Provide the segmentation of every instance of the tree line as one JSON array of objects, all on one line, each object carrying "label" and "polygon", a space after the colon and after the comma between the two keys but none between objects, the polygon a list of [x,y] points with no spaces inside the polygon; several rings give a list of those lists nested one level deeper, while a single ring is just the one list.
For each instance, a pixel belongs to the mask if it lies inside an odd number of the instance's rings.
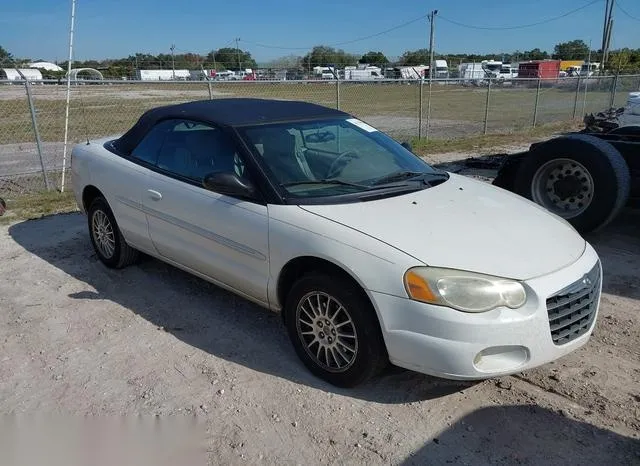
[{"label": "tree line", "polygon": [[[213,50],[205,55],[193,53],[167,54],[157,54],[137,53],[124,58],[97,60],[74,61],[73,67],[96,68],[107,78],[133,77],[139,69],[194,69],[239,70],[250,68],[257,68],[258,64],[249,51],[236,48],[226,47],[217,50]],[[318,45],[303,56],[291,55],[262,63],[260,67],[275,69],[295,69],[310,75],[314,66],[335,66],[339,68],[360,64],[368,64],[381,67],[390,66],[408,66],[425,65],[429,63],[429,49],[407,50],[399,57],[390,60],[382,51],[370,51],[362,55],[357,55],[330,46]],[[483,60],[499,60],[505,62],[514,62],[549,59],[574,60],[586,60],[591,56],[592,63],[600,61],[601,53],[597,50],[589,50],[589,46],[581,39],[556,44],[552,53],[536,48],[526,51],[515,51],[508,53],[474,54],[434,54],[436,59],[445,59],[451,68],[463,62],[479,62]],[[632,73],[640,71],[640,49],[624,48],[610,52],[610,57],[606,67],[612,72]],[[9,52],[0,46],[0,67],[14,66],[18,63],[38,60],[15,59]],[[45,78],[57,78],[64,76],[64,72],[42,71]],[[59,65],[66,70],[66,61]]]}]

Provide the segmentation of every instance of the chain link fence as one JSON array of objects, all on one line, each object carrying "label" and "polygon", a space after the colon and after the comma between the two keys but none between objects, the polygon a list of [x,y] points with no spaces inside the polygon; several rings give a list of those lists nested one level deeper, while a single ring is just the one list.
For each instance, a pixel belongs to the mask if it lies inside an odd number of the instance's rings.
[{"label": "chain link fence", "polygon": [[[467,137],[480,134],[507,133],[547,123],[580,119],[586,114],[625,105],[629,92],[640,91],[640,75],[579,78],[564,78],[555,80],[515,79],[507,81],[406,80],[345,81],[341,80],[283,81],[80,81],[72,83],[70,94],[67,157],[65,165],[64,143],[66,104],[66,85],[55,81],[28,82],[20,81],[0,81],[0,194],[7,196],[62,188],[62,170],[68,168],[68,157],[74,144],[90,139],[118,135],[130,128],[144,111],[157,106],[204,99],[248,97],[301,100],[343,110],[360,118],[400,140],[416,138],[450,139]],[[64,189],[68,189],[70,180],[66,176]]]}]

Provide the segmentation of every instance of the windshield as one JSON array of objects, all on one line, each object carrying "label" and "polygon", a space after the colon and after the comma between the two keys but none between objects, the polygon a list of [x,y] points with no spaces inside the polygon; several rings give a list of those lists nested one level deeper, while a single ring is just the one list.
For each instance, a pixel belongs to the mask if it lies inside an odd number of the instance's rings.
[{"label": "windshield", "polygon": [[[397,188],[399,183],[406,185],[411,179],[429,175],[442,176],[442,172],[436,171],[425,162],[390,137],[355,118],[346,118],[307,122],[295,122],[263,125],[244,128],[240,131],[250,148],[254,149],[269,170],[274,182],[282,188],[289,197],[307,198],[343,195],[382,189],[387,186]],[[415,181],[410,187],[417,190]]]}]

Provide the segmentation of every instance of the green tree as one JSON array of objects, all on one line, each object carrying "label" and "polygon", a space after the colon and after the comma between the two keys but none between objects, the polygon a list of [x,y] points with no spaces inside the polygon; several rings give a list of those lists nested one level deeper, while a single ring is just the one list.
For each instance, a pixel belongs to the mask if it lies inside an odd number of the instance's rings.
[{"label": "green tree", "polygon": [[214,55],[215,61],[218,67],[221,65],[226,69],[233,70],[240,70],[248,68],[256,68],[257,64],[248,51],[238,50],[235,48],[221,48],[216,51]]},{"label": "green tree", "polygon": [[529,51],[524,51],[519,59],[520,61],[537,60],[544,60],[550,58],[548,52],[540,50],[538,47]]},{"label": "green tree", "polygon": [[400,58],[400,64],[406,66],[429,65],[430,59],[429,49],[420,49],[413,51],[405,51],[403,55]]},{"label": "green tree", "polygon": [[579,60],[587,58],[589,51],[589,46],[582,40],[574,40],[557,44],[555,44],[553,58],[563,60]]},{"label": "green tree", "polygon": [[380,66],[388,64],[389,60],[387,58],[383,53],[379,51],[375,52],[374,51],[370,51],[365,54],[359,59],[359,63],[364,64],[368,64]]},{"label": "green tree", "polygon": [[0,65],[6,63],[4,62],[10,63],[13,59],[13,55],[1,46],[0,47]]},{"label": "green tree", "polygon": [[342,50],[326,46],[315,46],[309,53],[302,58],[302,66],[306,67],[323,66],[332,66],[341,67],[349,65],[355,65],[357,61],[357,57]]}]

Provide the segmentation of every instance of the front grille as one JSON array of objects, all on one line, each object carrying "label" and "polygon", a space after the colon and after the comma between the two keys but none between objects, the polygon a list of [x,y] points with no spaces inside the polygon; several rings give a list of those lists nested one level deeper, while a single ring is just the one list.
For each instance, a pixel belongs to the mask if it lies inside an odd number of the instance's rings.
[{"label": "front grille", "polygon": [[550,329],[553,341],[557,345],[563,345],[586,333],[591,326],[595,317],[600,291],[600,266],[598,261],[591,271],[575,282],[546,300]]}]

